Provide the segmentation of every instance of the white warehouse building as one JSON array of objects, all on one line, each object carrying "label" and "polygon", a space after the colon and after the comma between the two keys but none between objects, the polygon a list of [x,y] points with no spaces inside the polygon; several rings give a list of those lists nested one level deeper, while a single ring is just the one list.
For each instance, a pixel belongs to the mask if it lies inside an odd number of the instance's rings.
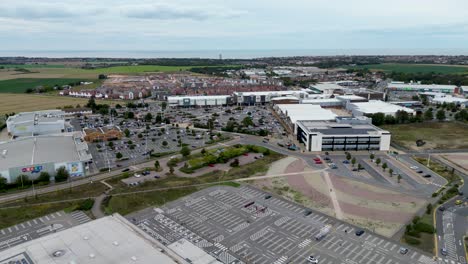
[{"label": "white warehouse building", "polygon": [[215,106],[224,106],[232,103],[231,100],[231,96],[227,95],[210,95],[206,96],[167,96],[168,104],[171,107],[193,107],[200,106],[198,107]]},{"label": "white warehouse building", "polygon": [[66,126],[64,117],[66,113],[61,110],[45,110],[47,111],[26,112],[20,113],[9,117],[6,122],[7,128],[8,133],[13,136],[32,136],[39,135],[56,134],[60,133],[65,132]]},{"label": "white warehouse building", "polygon": [[381,129],[370,124],[358,124],[339,122],[341,123],[325,121],[298,121],[296,124],[297,128],[296,135],[299,142],[303,143],[308,151],[343,151],[354,150],[356,151],[363,150],[389,151],[390,147],[390,142],[391,136],[390,132]]},{"label": "white warehouse building", "polygon": [[388,103],[378,100],[372,100],[368,102],[351,103],[347,103],[346,108],[348,111],[352,112],[353,116],[360,116],[374,114],[378,113],[382,113],[386,115],[395,116],[398,111],[404,111],[411,115],[415,114],[414,110],[409,108],[393,104]]}]

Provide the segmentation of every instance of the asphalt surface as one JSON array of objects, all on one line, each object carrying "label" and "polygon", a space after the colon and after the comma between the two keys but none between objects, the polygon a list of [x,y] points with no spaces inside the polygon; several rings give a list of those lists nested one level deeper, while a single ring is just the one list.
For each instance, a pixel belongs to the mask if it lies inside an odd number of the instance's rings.
[{"label": "asphalt surface", "polygon": [[[400,244],[366,230],[362,236],[354,234],[359,228],[284,199],[275,195],[268,199],[264,199],[269,194],[253,187],[245,186],[237,188],[220,186],[206,189],[167,204],[161,208],[148,208],[127,216],[129,220],[166,245],[183,238],[187,239],[224,263],[258,263],[263,264],[308,263],[307,258],[312,255],[322,264],[344,263],[348,264],[367,263],[389,264],[406,263],[416,264],[443,263],[443,260],[435,261],[429,256],[415,249],[409,248],[406,254],[399,254]],[[315,236],[328,224],[331,230],[320,240],[316,240]],[[306,210],[310,210],[310,214],[305,215]]]},{"label": "asphalt surface", "polygon": [[62,211],[53,213],[34,219],[0,230],[0,252],[4,250],[34,239],[53,233],[70,228],[77,225],[87,222],[91,220],[88,216],[81,211],[75,211],[69,214]]}]

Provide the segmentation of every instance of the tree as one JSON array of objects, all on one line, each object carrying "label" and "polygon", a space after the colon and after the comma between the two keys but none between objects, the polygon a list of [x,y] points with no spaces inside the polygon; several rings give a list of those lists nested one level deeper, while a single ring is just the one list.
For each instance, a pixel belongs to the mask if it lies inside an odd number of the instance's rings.
[{"label": "tree", "polygon": [[247,117],[245,117],[242,121],[242,125],[246,127],[253,126],[254,126],[254,124],[251,117],[249,116]]},{"label": "tree", "polygon": [[431,108],[427,109],[424,113],[424,119],[428,121],[433,120],[433,113]]},{"label": "tree", "polygon": [[151,113],[147,113],[144,118],[145,122],[151,122],[151,121],[153,117]]},{"label": "tree", "polygon": [[19,187],[20,184],[22,189],[23,188],[25,183],[26,183],[30,180],[29,179],[27,175],[19,175],[16,179],[16,183]]},{"label": "tree", "polygon": [[187,147],[187,146],[183,146],[185,147],[182,147],[180,152],[182,156],[186,157],[190,155],[191,151],[190,148]]},{"label": "tree", "polygon": [[126,128],[124,131],[125,137],[127,137],[127,139],[130,135],[130,130]]},{"label": "tree", "polygon": [[351,162],[353,166],[353,168],[356,163],[356,159],[354,156],[351,161]]},{"label": "tree", "polygon": [[233,167],[239,167],[239,159],[235,158],[237,159],[234,159],[234,161],[230,163],[230,166]]},{"label": "tree", "polygon": [[348,151],[346,154],[346,158],[348,161],[352,159],[350,158],[352,158],[350,153]]},{"label": "tree", "polygon": [[388,168],[388,167],[387,163],[383,163],[382,168],[385,172],[386,168]]},{"label": "tree", "polygon": [[114,143],[111,141],[108,142],[108,147],[113,148],[114,147]]},{"label": "tree", "polygon": [[437,120],[441,121],[445,120],[446,116],[445,114],[445,110],[441,109],[437,111],[436,116]]},{"label": "tree", "polygon": [[43,172],[42,171],[37,179],[38,183],[39,182],[49,183],[50,181],[50,177],[51,177],[49,173],[44,171]]},{"label": "tree", "polygon": [[66,181],[69,177],[69,173],[64,166],[62,166],[58,168],[56,172],[55,179],[56,182],[61,182]]},{"label": "tree", "polygon": [[162,102],[161,105],[162,110],[165,110],[167,106],[167,102]]},{"label": "tree", "polygon": [[431,214],[431,213],[433,209],[433,205],[430,203],[429,203],[426,208],[426,214]]},{"label": "tree", "polygon": [[143,138],[143,135],[140,133],[137,135],[139,139]]},{"label": "tree", "polygon": [[163,141],[162,144],[163,147],[165,147],[169,144],[168,143],[167,141]]},{"label": "tree", "polygon": [[122,153],[118,152],[117,154],[116,152],[116,157],[117,159],[121,159],[123,157]]},{"label": "tree", "polygon": [[160,169],[160,164],[158,160],[157,159],[154,163],[154,166],[157,171]]},{"label": "tree", "polygon": [[201,154],[204,155],[205,155],[207,151],[206,150],[204,147],[201,151]]},{"label": "tree", "polygon": [[170,174],[173,174],[174,172],[174,167],[173,166],[169,166],[169,170]]},{"label": "tree", "polygon": [[0,176],[0,190],[5,190],[7,186],[7,179],[3,177]]},{"label": "tree", "polygon": [[359,162],[358,167],[358,171],[362,170],[363,168],[361,164]]},{"label": "tree", "polygon": [[375,154],[371,153],[370,155],[370,159],[373,160],[375,158]]},{"label": "tree", "polygon": [[379,158],[377,158],[376,163],[378,167],[381,162],[381,159]]},{"label": "tree", "polygon": [[155,118],[156,123],[161,123],[162,121],[162,115],[158,113],[156,116],[156,120]]},{"label": "tree", "polygon": [[393,169],[391,167],[389,170],[389,174],[391,177],[393,173]]}]

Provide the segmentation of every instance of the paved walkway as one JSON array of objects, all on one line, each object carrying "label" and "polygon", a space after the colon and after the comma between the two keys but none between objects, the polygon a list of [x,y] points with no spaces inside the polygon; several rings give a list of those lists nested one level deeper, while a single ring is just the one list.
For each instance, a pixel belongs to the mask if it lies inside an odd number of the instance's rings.
[{"label": "paved walkway", "polygon": [[105,216],[105,214],[102,210],[102,203],[107,196],[108,194],[113,188],[112,186],[103,180],[102,179],[101,183],[107,186],[109,189],[105,191],[105,192],[94,199],[94,203],[92,208],[91,211],[95,218],[101,218]]},{"label": "paved walkway", "polygon": [[334,190],[333,184],[330,178],[330,177],[329,173],[325,170],[324,169],[323,174],[324,178],[329,188],[330,192],[330,197],[334,207],[335,213],[335,217],[340,220],[341,220],[345,217],[343,217],[343,212],[340,206],[338,199]]}]

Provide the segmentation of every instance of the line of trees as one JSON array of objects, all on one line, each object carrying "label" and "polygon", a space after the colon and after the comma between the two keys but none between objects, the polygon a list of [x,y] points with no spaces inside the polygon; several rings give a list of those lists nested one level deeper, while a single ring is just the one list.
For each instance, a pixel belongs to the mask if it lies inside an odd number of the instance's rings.
[{"label": "line of trees", "polygon": [[[28,188],[34,184],[39,185],[46,185],[50,183],[52,176],[48,172],[42,171],[36,179],[31,179],[29,176],[22,174],[17,177],[13,183],[7,183],[7,178],[0,176],[0,191],[5,191],[9,189],[22,188]],[[54,178],[54,182],[63,182],[68,180],[70,176],[69,173],[64,166],[60,166],[56,171]]]}]

